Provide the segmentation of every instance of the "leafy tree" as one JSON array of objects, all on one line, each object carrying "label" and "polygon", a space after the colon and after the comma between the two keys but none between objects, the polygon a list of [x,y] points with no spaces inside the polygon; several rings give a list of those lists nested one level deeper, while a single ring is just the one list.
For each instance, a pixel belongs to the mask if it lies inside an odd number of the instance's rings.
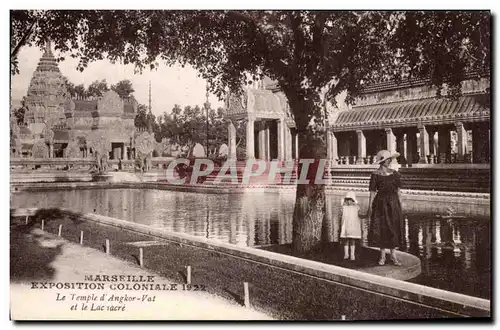
[{"label": "leafy tree", "polygon": [[83,84],[81,84],[74,87],[74,93],[76,98],[81,99],[85,99],[87,96],[87,92]]},{"label": "leafy tree", "polygon": [[120,81],[116,84],[111,86],[111,89],[117,93],[121,98],[127,98],[131,97],[135,90],[134,89],[130,80],[127,79],[125,80]]},{"label": "leafy tree", "polygon": [[107,83],[105,79],[104,79],[100,81],[97,80],[91,83],[87,89],[87,93],[86,91],[87,96],[94,97],[99,97],[103,96],[105,92],[109,91],[109,89]]},{"label": "leafy tree", "polygon": [[18,124],[20,124],[24,123],[24,117],[26,112],[26,108],[25,107],[21,107],[14,110],[14,115],[16,119]]},{"label": "leafy tree", "polygon": [[[188,63],[197,69],[202,77],[208,80],[211,91],[222,98],[228,90],[240,91],[243,85],[266,75],[275,81],[286,96],[299,134],[299,157],[318,159],[325,156],[324,129],[325,105],[333,103],[339,93],[346,91],[346,103],[352,103],[365,85],[384,79],[400,79],[409,75],[430,78],[430,84],[437,85],[446,81],[450,83],[452,94],[457,91],[466,71],[490,67],[490,12],[459,12],[389,12],[351,11],[347,12],[307,11],[96,11],[12,11],[11,47],[16,45],[11,53],[11,68],[15,68],[15,51],[20,44],[41,46],[47,38],[53,41],[56,48],[80,59],[78,67],[81,71],[92,61],[104,58],[125,63],[134,63],[139,71],[145,68],[154,68],[163,60],[167,65]],[[293,246],[297,254],[320,247],[325,211],[324,186],[311,184],[298,185],[293,225]],[[38,27],[29,30],[34,23]]]},{"label": "leafy tree", "polygon": [[70,82],[66,76],[63,76],[62,78],[65,83],[66,87],[69,97],[74,98],[77,96],[75,88],[75,85],[71,82]]},{"label": "leafy tree", "polygon": [[155,116],[149,112],[148,108],[144,105],[139,103],[137,113],[134,123],[136,127],[140,129],[150,129],[154,131],[157,125]]}]

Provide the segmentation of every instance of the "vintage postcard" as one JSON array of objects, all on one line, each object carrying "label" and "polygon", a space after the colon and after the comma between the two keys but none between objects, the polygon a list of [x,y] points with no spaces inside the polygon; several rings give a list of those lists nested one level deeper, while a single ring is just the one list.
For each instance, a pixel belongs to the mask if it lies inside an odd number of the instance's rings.
[{"label": "vintage postcard", "polygon": [[323,320],[334,321],[459,319],[491,320],[492,285],[491,164],[491,11],[483,11],[137,10],[32,10],[10,10],[10,319],[16,321],[69,320]]}]

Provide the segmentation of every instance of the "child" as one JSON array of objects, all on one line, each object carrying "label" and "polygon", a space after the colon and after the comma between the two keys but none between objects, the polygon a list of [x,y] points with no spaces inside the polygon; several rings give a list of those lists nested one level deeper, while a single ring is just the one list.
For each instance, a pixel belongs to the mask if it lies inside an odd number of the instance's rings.
[{"label": "child", "polygon": [[[361,227],[361,221],[358,215],[359,210],[359,206],[356,200],[355,193],[350,190],[343,199],[340,238],[344,240],[344,259],[355,260],[355,240],[362,238]],[[350,247],[350,256],[349,255],[349,245]]]}]

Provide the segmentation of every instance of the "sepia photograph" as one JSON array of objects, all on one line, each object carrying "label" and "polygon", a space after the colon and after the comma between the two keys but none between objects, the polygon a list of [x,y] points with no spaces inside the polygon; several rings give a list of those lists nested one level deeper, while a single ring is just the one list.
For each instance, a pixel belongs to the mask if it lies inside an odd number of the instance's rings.
[{"label": "sepia photograph", "polygon": [[9,143],[9,319],[13,321],[330,321],[335,322],[461,320],[492,322],[492,136],[492,11],[485,10],[270,10],[10,9]]}]

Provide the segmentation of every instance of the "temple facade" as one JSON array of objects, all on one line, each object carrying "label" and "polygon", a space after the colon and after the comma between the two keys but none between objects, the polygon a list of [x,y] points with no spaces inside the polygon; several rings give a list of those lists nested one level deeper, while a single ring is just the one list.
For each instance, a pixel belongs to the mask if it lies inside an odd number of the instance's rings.
[{"label": "temple facade", "polygon": [[[406,167],[434,164],[449,164],[453,163],[490,164],[490,76],[476,77],[471,76],[462,85],[462,95],[458,99],[436,98],[436,90],[423,80],[413,80],[400,83],[386,82],[376,84],[366,87],[354,106],[327,110],[329,114],[326,134],[327,150],[327,157],[331,165],[373,165],[378,151],[384,149],[402,154],[394,165]],[[298,158],[298,137],[294,121],[285,96],[273,81],[266,79],[244,89],[241,95],[230,94],[226,101],[226,118],[230,119],[229,126],[229,159],[236,159],[236,132],[233,121],[243,119],[247,121],[246,139],[247,143],[247,159],[278,160],[289,160]]]},{"label": "temple facade", "polygon": [[130,159],[134,152],[134,140],[136,133],[134,122],[137,111],[137,103],[134,99],[129,100],[123,99],[114,91],[108,91],[102,97],[93,99],[77,99],[71,98],[67,91],[66,80],[60,71],[56,60],[51,50],[50,42],[48,42],[31,80],[25,100],[25,109],[24,122],[19,126],[15,120],[11,119],[11,129],[13,133],[11,139],[11,153],[13,157],[57,158],[61,157],[82,158],[90,157],[97,149],[105,151],[110,159]]},{"label": "temple facade", "polygon": [[401,166],[410,167],[422,164],[440,164],[463,163],[490,164],[490,97],[489,93],[490,83],[489,77],[472,78],[462,83],[462,96],[454,100],[444,97],[436,99],[436,89],[429,87],[424,80],[415,80],[397,84],[389,82],[381,83],[367,87],[353,108],[334,112],[327,133],[328,158],[337,164],[372,164],[377,151],[384,149],[402,154],[397,161]]}]

